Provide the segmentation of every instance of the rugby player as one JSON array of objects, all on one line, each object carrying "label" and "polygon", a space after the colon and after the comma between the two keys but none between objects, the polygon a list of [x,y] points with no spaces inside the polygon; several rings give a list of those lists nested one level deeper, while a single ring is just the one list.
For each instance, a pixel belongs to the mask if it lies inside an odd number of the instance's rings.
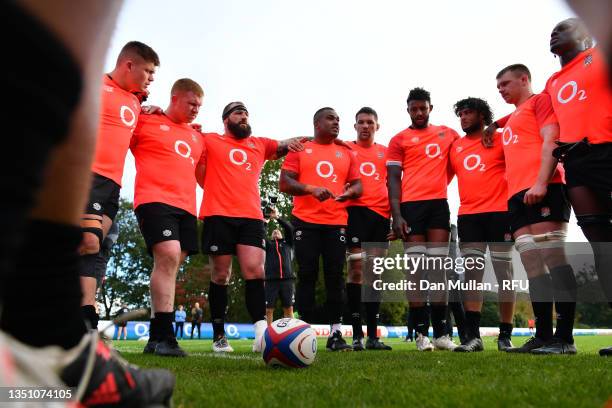
[{"label": "rugby player", "polygon": [[[392,216],[394,234],[405,241],[406,254],[411,257],[429,257],[433,260],[448,256],[449,247],[450,213],[447,200],[448,169],[448,156],[452,143],[460,136],[449,127],[429,124],[429,116],[433,108],[429,92],[421,88],[413,88],[407,97],[407,110],[411,120],[411,126],[391,138],[387,154],[388,192]],[[434,337],[433,346],[428,337],[429,315],[426,305],[426,294],[416,291],[409,295],[409,304],[415,319],[416,345],[420,351],[429,351],[435,348],[443,350],[453,350],[456,346],[451,340],[446,325],[448,292],[432,293],[431,316]],[[429,282],[445,282],[445,270],[428,270]],[[424,278],[424,270],[419,270],[411,276],[418,281]]]},{"label": "rugby player", "polygon": [[233,352],[225,335],[224,323],[228,300],[227,287],[231,276],[232,254],[237,256],[245,286],[246,307],[255,326],[255,340],[252,351],[260,351],[260,341],[266,326],[266,315],[264,281],[265,236],[263,216],[260,205],[259,178],[265,160],[276,160],[286,155],[290,150],[297,151],[304,149],[298,137],[278,142],[270,138],[252,136],[248,110],[243,102],[231,102],[223,109],[222,116],[225,130],[224,134],[206,133],[204,139],[204,149],[206,153],[206,170],[203,182],[204,194],[199,216],[204,221],[201,244],[203,253],[210,256],[213,268],[209,291],[209,298],[214,336],[213,352]]},{"label": "rugby player", "polygon": [[[559,136],[559,126],[551,104],[551,98],[546,94],[534,94],[531,87],[531,74],[525,65],[516,64],[505,67],[496,75],[497,87],[503,99],[516,107],[514,112],[496,124],[504,127],[502,135],[508,185],[508,207],[511,227],[516,247],[528,275],[530,295],[536,322],[536,334],[521,347],[509,348],[507,352],[530,353],[541,353],[536,350],[547,345],[560,354],[575,354],[576,350],[572,334],[575,314],[575,302],[576,282],[573,270],[566,260],[564,246],[570,210],[561,174],[557,167],[557,162],[552,153]],[[553,299],[557,316],[557,327],[553,336]],[[550,272],[546,274],[545,265]]]},{"label": "rugby player", "polygon": [[293,221],[295,232],[295,253],[298,265],[297,300],[297,308],[300,315],[306,322],[313,322],[315,305],[315,288],[319,270],[319,261],[322,257],[326,294],[326,309],[331,328],[326,347],[329,351],[348,351],[352,349],[342,337],[341,328],[344,288],[343,271],[346,253],[346,229],[348,218],[345,201],[357,198],[362,194],[362,189],[357,162],[349,149],[333,142],[339,135],[339,117],[333,108],[325,107],[318,110],[313,116],[314,132],[314,140],[306,142],[302,151],[289,154],[282,167],[279,184],[280,191],[294,196]]},{"label": "rugby player", "polygon": [[153,81],[156,68],[159,64],[159,58],[155,51],[147,45],[136,41],[130,41],[120,51],[114,70],[104,76],[101,92],[102,103],[96,148],[92,168],[93,178],[88,201],[81,223],[83,231],[83,239],[79,251],[82,256],[81,281],[83,292],[82,310],[86,322],[93,328],[97,328],[98,316],[94,307],[96,290],[95,266],[100,247],[117,213],[119,204],[119,195],[125,160],[133,132],[136,127],[141,108],[139,98],[135,93],[146,94],[149,84]]},{"label": "rugby player", "polygon": [[196,203],[196,173],[202,181],[205,167],[202,135],[189,125],[198,115],[204,93],[200,85],[189,78],[183,78],[176,81],[172,87],[169,106],[162,114],[142,115],[132,137],[130,147],[135,159],[136,171],[134,202],[135,213],[148,250],[154,260],[150,283],[152,313],[149,339],[143,352],[166,356],[187,356],[179,346],[173,333],[173,327],[176,274],[187,256],[198,253]]},{"label": "rugby player", "polygon": [[[375,142],[375,135],[380,127],[376,111],[369,107],[363,107],[356,113],[354,127],[357,133],[357,140],[349,144],[358,166],[363,186],[363,194],[359,198],[347,201],[348,223],[347,229],[348,247],[347,258],[348,262],[346,291],[353,332],[352,350],[359,351],[364,349],[364,337],[361,320],[362,286],[365,277],[366,302],[365,302],[367,333],[368,338],[365,344],[365,349],[384,350],[391,350],[391,347],[381,342],[377,336],[377,332],[381,294],[372,288],[372,281],[371,265],[368,265],[368,257],[385,256],[388,245],[387,236],[390,230],[390,212],[386,186],[386,147]],[[368,243],[368,248],[362,248],[362,243]],[[366,277],[363,276],[362,270],[366,270]]]},{"label": "rugby player", "polygon": [[[514,291],[502,291],[502,281],[512,279],[512,249],[510,227],[507,210],[507,184],[505,178],[505,163],[502,142],[499,134],[494,137],[491,145],[484,146],[484,127],[491,124],[493,115],[487,101],[477,98],[467,98],[457,102],[454,107],[455,113],[460,119],[461,127],[466,135],[453,143],[450,153],[451,170],[457,176],[460,200],[457,225],[462,258],[484,258],[488,246],[496,276],[500,287],[498,295],[500,319],[498,343],[498,350],[502,351],[513,346],[511,342],[512,326],[514,310]],[[466,323],[466,340],[453,351],[462,352],[482,351],[484,347],[480,335],[480,323],[482,304],[482,292],[469,291],[463,294]],[[476,267],[466,268],[465,281],[482,282],[484,269]]]},{"label": "rugby player", "polygon": [[[64,384],[79,390],[74,393],[76,405],[137,406],[160,405],[168,403],[174,383],[173,375],[163,370],[141,370],[120,360],[99,338],[97,331],[87,332],[80,308],[82,295],[79,279],[79,263],[78,248],[83,236],[79,224],[90,183],[89,171],[95,145],[100,87],[104,57],[120,7],[120,2],[79,2],[59,0],[55,2],[1,2],[0,7],[0,29],[5,37],[20,39],[10,42],[5,50],[6,63],[1,78],[9,103],[4,106],[3,114],[11,118],[7,132],[13,136],[11,153],[2,162],[4,190],[12,192],[2,201],[3,225],[0,283],[2,310],[0,328],[11,336],[8,340],[11,348],[37,357],[37,371],[20,373],[25,367],[2,367],[16,378],[33,378],[35,384],[44,378],[43,372],[50,368],[59,373]],[[37,101],[39,110],[36,122],[27,117],[32,112],[22,109],[33,101]],[[41,318],[40,302],[61,319]],[[52,75],[40,75],[41,61]],[[37,321],[37,331],[30,328],[33,321]],[[37,302],[24,302],[24,296]]]},{"label": "rugby player", "polygon": [[[559,122],[561,147],[555,152],[556,157],[562,160],[565,173],[569,199],[585,237],[590,241],[595,257],[595,266],[607,300],[612,307],[612,251],[607,247],[612,240],[612,98],[607,72],[608,67],[599,47],[592,48],[592,40],[583,23],[579,19],[571,18],[557,24],[551,32],[550,51],[560,59],[561,70],[550,77],[546,84],[545,90],[550,96],[553,108]],[[612,346],[599,351],[601,355],[612,355]]]}]

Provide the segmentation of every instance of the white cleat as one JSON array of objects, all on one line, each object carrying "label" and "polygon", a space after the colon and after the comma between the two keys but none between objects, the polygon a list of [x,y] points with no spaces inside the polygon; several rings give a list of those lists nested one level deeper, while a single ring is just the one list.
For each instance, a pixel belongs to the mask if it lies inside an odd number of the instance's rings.
[{"label": "white cleat", "polygon": [[416,338],[416,344],[417,350],[422,351],[433,351],[434,347],[428,337],[423,335],[419,333]]},{"label": "white cleat", "polygon": [[213,352],[218,353],[229,353],[234,351],[234,350],[228,342],[227,338],[224,336],[220,338],[213,342],[212,348]]},{"label": "white cleat", "polygon": [[261,353],[263,350],[263,341],[264,333],[267,327],[267,320],[261,320],[254,323],[254,329],[255,335],[254,342],[252,347],[252,351],[256,353]]},{"label": "white cleat", "polygon": [[435,337],[433,340],[433,346],[438,350],[447,350],[452,351],[458,346],[454,343],[453,343],[449,336],[450,335],[444,335],[436,339]]}]

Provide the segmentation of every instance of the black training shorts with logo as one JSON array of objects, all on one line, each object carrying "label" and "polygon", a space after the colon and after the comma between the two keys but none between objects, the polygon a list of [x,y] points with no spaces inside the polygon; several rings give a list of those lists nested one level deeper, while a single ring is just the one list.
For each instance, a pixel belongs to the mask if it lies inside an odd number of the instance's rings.
[{"label": "black training shorts with logo", "polygon": [[166,241],[175,240],[179,241],[181,246],[181,251],[186,251],[188,255],[192,255],[198,252],[197,231],[197,218],[192,214],[182,209],[165,204],[154,202],[139,205],[135,210],[135,212],[141,232],[144,238],[149,254],[152,254],[152,249],[155,244]]}]

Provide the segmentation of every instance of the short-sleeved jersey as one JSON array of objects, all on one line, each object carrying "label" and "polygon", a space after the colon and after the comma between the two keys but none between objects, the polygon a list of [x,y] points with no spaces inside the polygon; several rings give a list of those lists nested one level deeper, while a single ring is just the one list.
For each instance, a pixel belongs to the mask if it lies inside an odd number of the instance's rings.
[{"label": "short-sleeved jersey", "polygon": [[347,201],[347,206],[363,206],[372,210],[386,218],[390,218],[390,211],[386,181],[387,181],[386,160],[387,147],[376,143],[367,148],[361,146],[353,141],[350,145],[358,166],[361,178],[363,189],[363,194],[359,198]]},{"label": "short-sleeved jersey", "polygon": [[483,146],[480,137],[475,138],[463,137],[455,141],[451,147],[450,156],[451,168],[457,177],[460,200],[459,215],[507,211],[507,182],[505,176],[505,163],[501,135],[495,134],[493,141],[493,146],[487,149]]},{"label": "short-sleeved jersey", "polygon": [[460,137],[454,130],[445,126],[430,125],[424,129],[407,128],[393,137],[390,142],[387,152],[387,165],[400,165],[403,171],[402,182],[402,193],[401,202],[426,200],[447,198],[448,172],[448,154],[452,143]]},{"label": "short-sleeved jersey", "polygon": [[94,159],[92,167],[93,172],[108,178],[121,185],[126,155],[129,148],[131,138],[137,123],[141,109],[139,101],[135,95],[119,87],[109,76],[105,75],[103,80],[101,106],[101,115]]},{"label": "short-sleeved jersey", "polygon": [[[536,182],[541,163],[541,153],[543,140],[539,130],[548,125],[557,123],[557,119],[554,113],[550,99],[547,94],[535,94],[520,105],[508,118],[503,129],[502,138],[506,167],[506,175],[508,183],[508,198],[523,190],[531,188]],[[549,183],[562,183],[563,179],[559,167],[558,167]]]},{"label": "short-sleeved jersey", "polygon": [[560,128],[560,141],[569,143],[575,142],[587,137],[588,141],[595,144],[607,142],[612,142],[612,94],[609,87],[606,63],[603,56],[598,48],[593,48],[582,52],[560,70],[549,78],[545,87],[545,92],[549,94]]},{"label": "short-sleeved jersey", "polygon": [[166,116],[167,115],[141,115],[136,129],[132,138],[130,147],[135,159],[136,171],[134,203],[135,208],[142,204],[157,202],[180,208],[196,216],[196,183],[195,171],[197,164],[205,161],[203,136],[188,125],[175,123]]},{"label": "short-sleeved jersey", "polygon": [[278,147],[278,141],[269,138],[250,136],[243,139],[238,139],[226,134],[206,133],[204,137],[206,156],[206,168],[203,199],[200,209],[199,217],[204,218],[208,216],[221,216],[256,219],[263,220],[259,187],[259,179],[264,162],[274,156]]},{"label": "short-sleeved jersey", "polygon": [[[298,176],[297,180],[301,183],[318,187],[325,187],[337,196],[343,194],[345,184],[359,178],[359,167],[355,158],[348,148],[335,144],[319,144],[313,141],[309,141],[304,144],[305,149],[300,152],[293,152],[288,154],[281,169],[296,173]],[[348,217],[345,203],[340,203],[331,198],[322,202],[310,195],[303,195],[293,197],[294,206],[292,214],[303,221],[316,224],[335,225],[347,225]]]}]

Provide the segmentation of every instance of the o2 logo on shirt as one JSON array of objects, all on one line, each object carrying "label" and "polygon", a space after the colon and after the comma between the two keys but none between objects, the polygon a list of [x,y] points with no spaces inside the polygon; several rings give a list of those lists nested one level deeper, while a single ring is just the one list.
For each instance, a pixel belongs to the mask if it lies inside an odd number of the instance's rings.
[{"label": "o2 logo on shirt", "polygon": [[503,132],[502,135],[502,140],[504,145],[515,144],[519,143],[518,142],[518,135],[514,134],[513,133],[511,128],[510,127],[506,127]]},{"label": "o2 logo on shirt", "polygon": [[483,172],[487,169],[486,168],[485,164],[480,161],[482,161],[480,155],[475,154],[471,154],[467,156],[466,156],[463,162],[463,165],[466,170],[471,171],[478,169],[478,171]]},{"label": "o2 logo on shirt", "polygon": [[[561,104],[565,104],[571,102],[578,94],[578,100],[581,101],[587,99],[586,93],[583,89],[579,89],[577,83],[573,81],[569,81],[560,88],[557,94],[557,99]],[[565,91],[567,87],[571,88],[569,96]],[[564,94],[568,96],[563,97]]]},{"label": "o2 logo on shirt", "polygon": [[332,182],[336,183],[337,181],[337,176],[334,172],[334,168],[332,163],[328,161],[319,161],[316,166],[316,172],[320,177],[324,178],[328,178],[332,177]]},{"label": "o2 logo on shirt", "polygon": [[194,165],[194,160],[191,156],[191,148],[189,144],[181,140],[177,140],[174,145],[175,151],[178,155],[185,158],[190,159],[192,165]]},{"label": "o2 logo on shirt", "polygon": [[125,105],[122,105],[120,109],[120,117],[122,121],[125,125],[129,127],[133,127],[135,124],[136,120],[136,116],[133,110],[129,107]]},{"label": "o2 logo on shirt", "polygon": [[251,171],[252,165],[248,160],[247,152],[241,149],[231,149],[229,153],[229,158],[230,162],[238,166],[244,166],[247,171]]},{"label": "o2 logo on shirt", "polygon": [[376,173],[376,168],[374,164],[371,162],[363,162],[360,166],[359,170],[362,175],[367,177],[371,177],[373,176],[375,180],[380,180],[380,175],[377,171]]},{"label": "o2 logo on shirt", "polygon": [[432,143],[425,146],[425,153],[427,157],[432,158],[437,158],[442,159],[440,145],[436,143]]}]

